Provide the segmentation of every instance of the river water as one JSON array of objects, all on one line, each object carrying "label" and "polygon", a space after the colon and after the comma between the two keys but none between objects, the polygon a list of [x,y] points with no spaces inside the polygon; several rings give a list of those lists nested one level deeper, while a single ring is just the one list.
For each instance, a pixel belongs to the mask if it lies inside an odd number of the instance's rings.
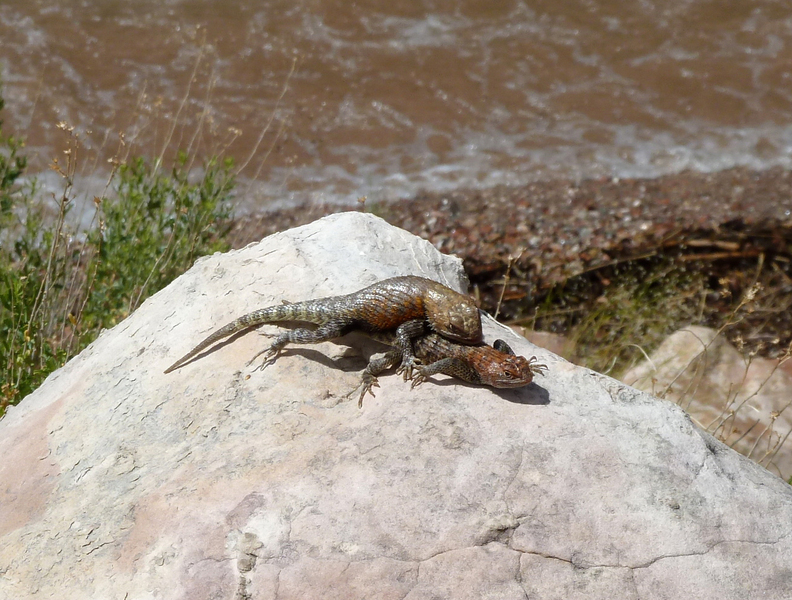
[{"label": "river water", "polygon": [[6,101],[5,126],[26,136],[35,169],[45,173],[47,163],[65,148],[67,134],[57,123],[73,127],[81,142],[79,173],[101,177],[111,156],[131,152],[157,156],[178,147],[205,154],[223,150],[236,157],[245,182],[240,199],[251,209],[307,202],[351,202],[363,195],[374,201],[414,195],[417,191],[527,183],[539,179],[650,176],[690,169],[710,171],[741,164],[759,168],[792,163],[792,3],[767,0],[724,2],[697,0],[444,1],[254,0],[2,0],[0,7],[0,70]]}]

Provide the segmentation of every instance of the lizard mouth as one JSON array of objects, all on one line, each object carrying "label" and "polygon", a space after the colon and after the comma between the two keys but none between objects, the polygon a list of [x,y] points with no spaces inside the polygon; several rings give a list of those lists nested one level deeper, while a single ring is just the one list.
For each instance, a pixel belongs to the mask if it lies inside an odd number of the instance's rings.
[{"label": "lizard mouth", "polygon": [[443,331],[439,331],[436,327],[432,327],[433,331],[446,338],[466,345],[477,345],[483,343],[483,336],[481,333],[471,336],[471,332],[466,332],[465,328],[454,323],[450,323]]},{"label": "lizard mouth", "polygon": [[445,337],[454,341],[468,345],[476,345],[482,341],[480,339],[476,340],[472,340],[469,336],[459,335],[450,331],[448,331],[441,334]]}]

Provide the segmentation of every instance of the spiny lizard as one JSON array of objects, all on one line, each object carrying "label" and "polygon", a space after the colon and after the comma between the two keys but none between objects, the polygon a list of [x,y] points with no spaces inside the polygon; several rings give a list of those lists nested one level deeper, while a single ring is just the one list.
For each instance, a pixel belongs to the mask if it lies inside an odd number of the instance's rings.
[{"label": "spiny lizard", "polygon": [[393,332],[392,345],[399,349],[401,363],[399,369],[409,379],[416,363],[410,340],[430,330],[459,342],[473,344],[482,342],[482,333],[480,316],[473,299],[432,280],[417,276],[402,276],[384,280],[351,294],[267,307],[242,316],[214,332],[164,371],[168,373],[180,367],[203,350],[218,341],[245,329],[261,324],[289,321],[301,321],[319,325],[315,330],[300,328],[281,333],[264,352],[266,360],[274,360],[288,343],[316,343],[339,337],[354,330],[366,333]]},{"label": "spiny lizard", "polygon": [[[474,384],[486,385],[497,388],[516,388],[530,384],[535,374],[543,374],[547,366],[537,362],[535,355],[529,359],[515,354],[504,340],[496,340],[492,347],[482,343],[477,345],[462,345],[432,333],[412,339],[414,354],[423,364],[415,367],[418,372],[413,379],[412,388],[416,387],[433,375],[440,373],[455,377]],[[374,396],[372,388],[379,387],[376,376],[403,360],[399,348],[394,348],[381,357],[371,359],[361,378],[363,388],[357,405],[362,406],[363,398],[367,392]],[[377,340],[393,345],[387,334],[374,336]]]}]

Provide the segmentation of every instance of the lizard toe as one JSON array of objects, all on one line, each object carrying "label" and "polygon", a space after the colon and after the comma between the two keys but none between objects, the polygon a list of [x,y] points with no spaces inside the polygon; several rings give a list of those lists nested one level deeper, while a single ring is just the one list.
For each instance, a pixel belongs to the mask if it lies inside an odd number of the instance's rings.
[{"label": "lizard toe", "polygon": [[529,367],[533,373],[537,374],[544,375],[544,371],[547,371],[548,369],[547,365],[542,363],[537,363],[538,359],[536,356],[532,356],[529,360],[528,358]]}]

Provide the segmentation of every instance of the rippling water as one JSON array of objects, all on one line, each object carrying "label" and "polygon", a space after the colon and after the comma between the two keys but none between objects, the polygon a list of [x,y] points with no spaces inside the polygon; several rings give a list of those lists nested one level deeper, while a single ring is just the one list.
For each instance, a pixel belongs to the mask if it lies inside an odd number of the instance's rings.
[{"label": "rippling water", "polygon": [[551,177],[650,176],[686,169],[715,170],[739,164],[759,168],[792,163],[792,4],[772,1],[714,2],[700,1],[448,1],[444,2],[315,0],[308,2],[269,0],[136,0],[4,0],[0,5],[0,70],[7,102],[6,124],[26,135],[40,170],[66,143],[58,121],[74,126],[88,148],[81,168],[94,173],[119,149],[118,132],[125,132],[125,147],[156,156],[165,145],[211,152],[226,147],[245,167],[247,203],[252,207],[304,201],[350,202],[362,195],[378,200],[410,195],[419,190],[515,184]]}]

